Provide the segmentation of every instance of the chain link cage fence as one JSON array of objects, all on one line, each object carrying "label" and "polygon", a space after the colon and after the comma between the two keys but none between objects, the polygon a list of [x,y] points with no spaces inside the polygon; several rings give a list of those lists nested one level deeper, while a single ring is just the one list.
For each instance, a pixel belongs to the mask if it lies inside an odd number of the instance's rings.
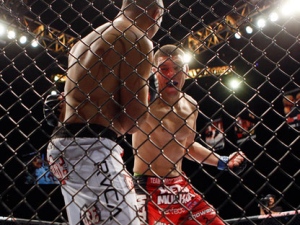
[{"label": "chain link cage fence", "polygon": [[[173,44],[181,47],[191,57],[189,75],[182,90],[197,100],[200,111],[197,121],[197,141],[221,155],[228,155],[233,152],[241,150],[246,154],[248,163],[246,168],[241,174],[237,175],[229,171],[220,171],[213,167],[183,159],[183,170],[193,186],[203,197],[217,209],[219,215],[229,224],[300,224],[299,210],[300,194],[299,178],[300,152],[299,134],[300,120],[299,102],[300,94],[300,76],[299,72],[300,56],[300,7],[298,1],[286,0],[164,0],[164,8],[163,21],[158,32],[152,39],[155,51],[165,44]],[[66,208],[61,191],[62,185],[50,171],[46,155],[46,150],[54,128],[48,125],[43,113],[44,101],[50,94],[63,92],[66,79],[68,66],[67,57],[73,45],[99,26],[114,19],[120,11],[122,0],[1,0],[0,5],[0,69],[1,73],[0,112],[0,161],[1,165],[0,172],[1,179],[0,192],[0,224],[68,224]],[[128,171],[132,174],[134,161],[130,135],[126,135],[118,141],[124,149],[123,159]],[[260,216],[260,206],[264,206],[266,194],[276,195],[276,204],[282,207],[281,213]],[[234,82],[239,86],[230,86]]]}]

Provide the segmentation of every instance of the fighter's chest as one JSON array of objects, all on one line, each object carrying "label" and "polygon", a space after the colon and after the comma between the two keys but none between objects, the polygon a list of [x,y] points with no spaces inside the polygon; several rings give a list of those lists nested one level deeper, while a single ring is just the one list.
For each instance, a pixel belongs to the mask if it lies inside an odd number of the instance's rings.
[{"label": "fighter's chest", "polygon": [[196,118],[195,117],[194,113],[188,108],[175,108],[169,107],[171,108],[161,108],[154,111],[156,112],[151,115],[152,124],[155,124],[154,129],[160,129],[161,132],[165,132],[167,134],[178,134],[182,135],[187,134],[193,129],[194,122]]}]

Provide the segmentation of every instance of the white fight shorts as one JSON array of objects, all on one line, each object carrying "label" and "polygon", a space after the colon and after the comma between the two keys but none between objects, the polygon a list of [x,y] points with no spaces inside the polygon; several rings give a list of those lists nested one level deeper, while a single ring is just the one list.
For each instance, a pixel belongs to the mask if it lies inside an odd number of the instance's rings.
[{"label": "white fight shorts", "polygon": [[122,158],[123,149],[115,142],[107,138],[101,137],[96,138],[84,137],[67,137],[61,138],[53,137],[48,146],[47,153],[47,158],[49,162],[52,173],[60,180],[68,217],[70,225],[79,224],[81,220],[85,225],[92,224],[109,224],[132,225],[139,224],[137,213],[137,209],[136,194],[134,189],[131,175],[126,170]]}]

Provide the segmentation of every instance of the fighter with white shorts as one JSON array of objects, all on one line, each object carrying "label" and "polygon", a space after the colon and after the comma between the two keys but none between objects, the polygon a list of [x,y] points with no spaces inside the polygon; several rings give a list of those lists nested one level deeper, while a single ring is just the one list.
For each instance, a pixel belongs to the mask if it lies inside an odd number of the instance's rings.
[{"label": "fighter with white shorts", "polygon": [[65,202],[70,225],[78,224],[82,220],[85,225],[90,224],[139,224],[137,215],[136,196],[131,177],[126,170],[122,158],[123,150],[116,142],[117,135],[112,131],[99,125],[91,124],[88,126],[81,124],[67,124],[56,129],[47,149],[47,156],[52,173],[59,179],[62,185],[62,191]]}]

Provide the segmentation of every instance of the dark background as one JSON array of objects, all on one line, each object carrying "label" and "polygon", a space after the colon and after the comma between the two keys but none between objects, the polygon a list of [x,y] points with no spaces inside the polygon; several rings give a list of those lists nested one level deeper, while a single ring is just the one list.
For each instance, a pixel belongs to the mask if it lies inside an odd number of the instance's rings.
[{"label": "dark background", "polygon": [[[234,69],[230,74],[219,76],[213,75],[196,79],[187,79],[184,90],[198,101],[201,112],[197,124],[200,137],[199,141],[203,143],[201,135],[210,119],[223,118],[226,137],[225,148],[217,151],[222,155],[227,155],[240,149],[246,154],[249,160],[246,170],[239,176],[231,172],[222,172],[212,167],[184,161],[184,170],[191,179],[192,184],[203,194],[205,198],[219,210],[221,216],[225,219],[259,214],[258,199],[270,193],[275,194],[285,210],[299,209],[299,131],[286,123],[282,102],[284,94],[299,88],[300,81],[299,70],[300,55],[299,46],[299,18],[295,17],[271,24],[263,30],[255,29],[253,34],[243,36],[240,40],[230,37],[212,48],[195,55],[193,61],[190,65],[190,69],[229,65]],[[28,46],[22,46],[16,42],[0,42],[0,69],[1,73],[0,94],[0,145],[2,169],[0,175],[1,180],[0,193],[1,197],[0,216],[12,215],[22,218],[32,218],[53,221],[63,221],[60,212],[64,206],[58,185],[24,185],[24,177],[27,172],[27,162],[33,158],[27,155],[34,152],[44,153],[53,128],[47,125],[44,119],[42,109],[44,99],[53,89],[63,91],[63,83],[52,81],[53,74],[64,73],[67,66],[67,48],[62,52],[54,52],[41,45],[35,49]],[[113,4],[109,1],[70,0],[66,1],[29,0],[22,4],[18,4],[14,1],[3,6],[1,10],[9,24],[15,24],[25,31],[19,19],[25,16],[79,39],[103,23],[114,18],[122,2],[118,0]],[[191,31],[196,31],[229,13],[240,1],[234,0],[224,2],[207,0],[201,1],[192,0],[180,1],[165,0],[166,13],[160,30],[153,40],[156,49],[162,45],[172,43],[186,48],[186,38]],[[239,114],[252,112],[256,119],[255,128],[256,138],[250,138],[238,145],[234,131],[235,119]],[[238,77],[243,80],[241,89],[233,91],[226,85],[230,77]],[[123,142],[126,153],[124,159],[130,172],[132,167],[132,153],[129,145]],[[276,7],[278,1],[269,1]],[[246,18],[244,23],[254,24]],[[130,144],[130,135],[126,139]],[[262,15],[267,12],[258,12]]]}]

